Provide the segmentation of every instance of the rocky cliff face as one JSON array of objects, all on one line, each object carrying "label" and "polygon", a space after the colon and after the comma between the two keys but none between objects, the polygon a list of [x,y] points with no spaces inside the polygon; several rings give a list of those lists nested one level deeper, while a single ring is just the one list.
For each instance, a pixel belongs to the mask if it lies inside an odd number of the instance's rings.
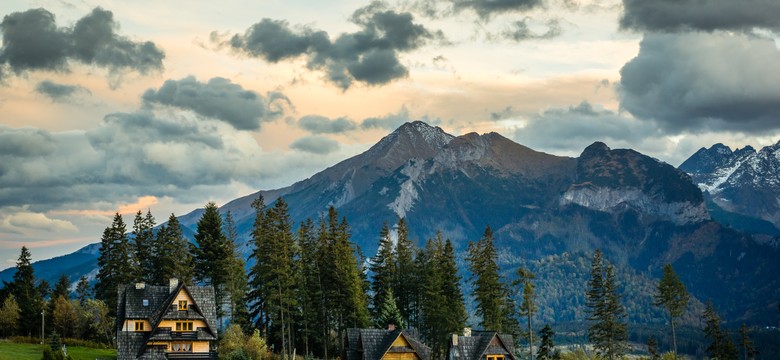
[{"label": "rocky cliff face", "polygon": [[711,219],[700,191],[692,183],[687,175],[671,166],[634,151],[621,149],[612,150],[602,143],[597,142],[585,149],[578,160],[577,175],[576,180],[561,197],[561,205],[574,204],[595,210],[609,212],[619,212],[632,209],[645,216],[673,222],[678,225],[697,223]]}]

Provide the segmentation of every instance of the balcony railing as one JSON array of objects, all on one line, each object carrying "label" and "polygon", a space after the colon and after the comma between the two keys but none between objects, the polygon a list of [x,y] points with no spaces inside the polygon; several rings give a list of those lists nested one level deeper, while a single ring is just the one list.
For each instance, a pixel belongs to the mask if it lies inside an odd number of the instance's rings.
[{"label": "balcony railing", "polygon": [[167,355],[167,359],[171,360],[178,359],[207,360],[212,360],[217,359],[217,352],[205,352],[201,353],[191,352],[169,352],[165,355]]}]

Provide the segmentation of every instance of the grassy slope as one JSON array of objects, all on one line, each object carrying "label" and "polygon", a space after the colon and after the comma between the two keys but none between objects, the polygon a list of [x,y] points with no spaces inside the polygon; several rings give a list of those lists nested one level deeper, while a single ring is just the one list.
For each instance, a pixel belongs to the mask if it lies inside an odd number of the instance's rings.
[{"label": "grassy slope", "polygon": [[[29,344],[22,344],[6,342],[0,342],[0,360],[41,360],[44,347],[43,345]],[[108,360],[112,360],[116,359],[116,351],[112,349],[97,349],[73,346],[75,347],[68,347],[68,354],[75,360],[90,360],[95,359]]]}]

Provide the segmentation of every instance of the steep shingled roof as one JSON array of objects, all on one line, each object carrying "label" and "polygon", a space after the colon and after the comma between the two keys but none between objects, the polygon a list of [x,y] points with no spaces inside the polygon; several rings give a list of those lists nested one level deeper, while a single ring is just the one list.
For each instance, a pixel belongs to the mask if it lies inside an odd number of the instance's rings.
[{"label": "steep shingled roof", "polygon": [[457,344],[450,343],[449,358],[455,360],[478,360],[489,354],[492,355],[502,354],[508,359],[515,360],[516,358],[513,352],[513,336],[505,334],[498,334],[495,332],[477,332],[471,336],[457,336]]},{"label": "steep shingled roof", "polygon": [[402,335],[412,347],[402,350],[407,351],[414,352],[419,356],[421,360],[430,360],[430,348],[418,340],[418,335],[415,331],[401,330],[396,330],[392,331],[380,329],[361,329],[352,328],[347,329],[346,340],[346,347],[344,354],[347,360],[379,360],[386,353],[393,352],[392,344]]}]

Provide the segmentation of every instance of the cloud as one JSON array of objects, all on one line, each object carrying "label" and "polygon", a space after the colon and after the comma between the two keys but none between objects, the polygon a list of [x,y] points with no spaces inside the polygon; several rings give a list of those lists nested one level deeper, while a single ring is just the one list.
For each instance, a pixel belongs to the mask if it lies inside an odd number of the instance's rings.
[{"label": "cloud", "polygon": [[73,100],[74,98],[84,94],[91,94],[90,90],[78,85],[73,85],[61,84],[48,80],[44,80],[36,84],[35,91],[43,95],[56,102],[65,102]]},{"label": "cloud", "polygon": [[696,32],[676,34],[646,34],[640,45],[640,53],[620,70],[621,78],[618,88],[621,107],[641,119],[655,122],[668,133],[699,132],[706,130],[719,131],[735,131],[757,134],[770,129],[780,129],[780,71],[780,51],[772,40],[740,33],[715,32],[711,33]]},{"label": "cloud", "polygon": [[410,121],[411,117],[408,109],[404,106],[396,113],[391,113],[381,117],[371,117],[364,119],[361,123],[361,127],[365,129],[384,129],[393,130]]},{"label": "cloud", "polygon": [[115,76],[126,70],[133,70],[145,74],[163,68],[164,53],[152,42],[135,42],[114,32],[120,27],[113,19],[113,13],[98,7],[89,14],[78,20],[72,28],[57,27],[54,14],[42,8],[12,13],[5,16],[0,24],[3,40],[2,52],[0,52],[0,64],[6,64],[16,75],[28,71],[44,70],[61,72],[69,70],[70,61],[106,68]]},{"label": "cloud", "polygon": [[156,103],[193,111],[201,115],[222,120],[241,130],[258,130],[263,122],[268,122],[278,118],[284,114],[285,110],[291,106],[291,102],[284,94],[277,92],[270,92],[264,97],[252,91],[246,90],[227,79],[216,77],[211,79],[206,83],[199,82],[193,75],[179,80],[167,80],[159,90],[149,89],[143,94],[142,99],[147,104]]},{"label": "cloud", "polygon": [[[524,127],[519,128],[515,131],[514,138],[520,143],[535,149],[558,153],[578,154],[586,147],[596,141],[601,141],[616,147],[642,148],[646,150],[662,150],[664,141],[659,139],[662,134],[653,124],[639,121],[623,114],[617,113],[599,106],[595,106],[585,100],[578,105],[558,108],[550,108],[530,117]],[[505,109],[494,114],[501,117],[507,117],[512,109]]]},{"label": "cloud", "polygon": [[537,39],[539,40],[544,39],[551,39],[560,36],[562,32],[562,30],[559,19],[551,19],[546,22],[547,30],[543,33],[539,33],[532,31],[528,24],[530,18],[527,17],[521,20],[512,22],[510,28],[501,33],[502,37],[519,42],[519,41]]},{"label": "cloud", "polygon": [[14,233],[20,233],[24,230],[41,230],[49,232],[79,231],[70,221],[49,218],[45,214],[41,213],[30,212],[25,209],[20,210],[7,215],[0,220],[0,231]]},{"label": "cloud", "polygon": [[[433,32],[420,25],[414,23],[412,13],[386,10],[384,4],[375,2],[354,12],[350,20],[362,28],[358,32],[342,34],[332,40],[326,32],[303,26],[291,27],[287,21],[264,19],[248,28],[244,34],[237,34],[222,44],[231,47],[234,51],[274,63],[304,56],[307,60],[307,67],[312,70],[323,71],[327,80],[346,90],[356,82],[371,85],[383,85],[408,75],[408,69],[401,62],[399,58],[400,53],[412,51],[431,41],[444,38],[441,32]],[[220,42],[219,36],[212,32],[212,40]]]},{"label": "cloud", "polygon": [[483,20],[489,20],[494,16],[511,13],[524,12],[531,10],[542,5],[542,0],[420,0],[412,2],[412,8],[428,17],[437,18],[447,17],[461,13],[465,11],[473,12]]},{"label": "cloud", "polygon": [[333,133],[333,134],[346,132],[357,129],[357,124],[353,121],[345,117],[336,118],[332,120],[326,117],[318,115],[306,115],[298,120],[298,126],[314,134]]},{"label": "cloud", "polygon": [[322,136],[314,135],[312,136],[308,136],[295,140],[290,146],[291,148],[314,154],[328,154],[338,150],[339,144],[335,140]]},{"label": "cloud", "polygon": [[743,31],[755,28],[765,28],[780,32],[780,2],[773,0],[746,0],[742,1],[726,0],[623,0],[624,13],[620,20],[620,28],[647,31],[671,32],[689,30],[696,30],[711,31],[720,30]]}]

